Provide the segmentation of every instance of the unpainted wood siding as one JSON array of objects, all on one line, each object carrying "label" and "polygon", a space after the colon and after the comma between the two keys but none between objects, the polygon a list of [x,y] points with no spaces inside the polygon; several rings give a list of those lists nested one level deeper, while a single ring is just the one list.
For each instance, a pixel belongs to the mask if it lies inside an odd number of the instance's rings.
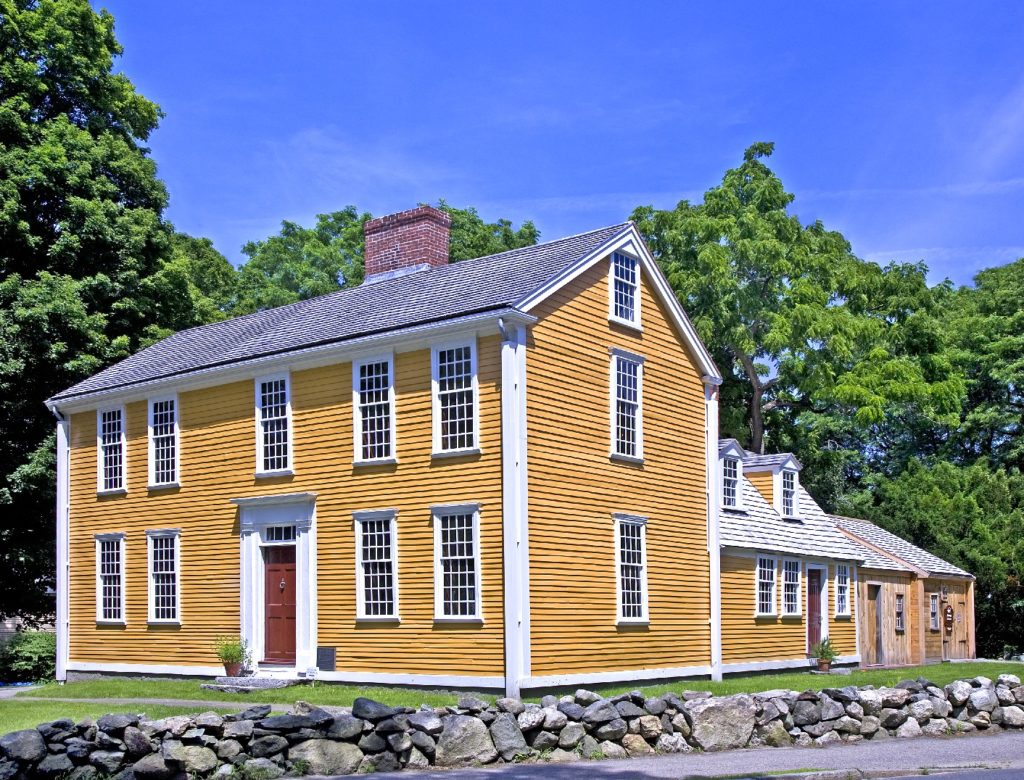
[{"label": "unpainted wood siding", "polygon": [[[642,279],[642,332],[609,323],[608,260],[603,260],[539,306],[527,356],[528,433],[532,675],[541,675],[704,665],[710,664],[709,554],[707,548],[706,453],[704,391],[699,370],[646,279]],[[643,409],[644,463],[637,465],[610,460],[610,347],[618,347],[644,356]],[[647,626],[617,626],[616,565],[613,513],[620,512],[646,516],[650,622]]]},{"label": "unpainted wood siding", "polygon": [[[801,659],[807,657],[807,561],[771,553],[765,554],[776,558],[776,616],[756,616],[756,554],[722,554],[722,629],[723,663],[731,663]],[[848,656],[856,654],[856,625],[853,616],[840,617],[835,614],[835,564],[828,564],[828,634],[838,655]],[[783,580],[782,557],[801,561],[801,614],[797,616],[782,616]],[[856,610],[856,598],[853,575],[854,567],[850,565],[850,595],[852,609]]]},{"label": "unpainted wood siding", "polygon": [[[915,586],[915,577],[911,574],[861,568],[858,586],[860,608],[858,615],[862,628],[860,633],[861,653],[864,664],[873,656],[873,649],[867,646],[874,633],[866,628],[870,620],[873,624],[877,618],[869,613],[868,588],[873,585],[881,586],[877,605],[881,613],[880,633],[883,652],[882,665],[895,666],[920,663],[921,651],[918,645],[920,610],[919,588]],[[904,614],[905,628],[902,632],[895,629],[896,594],[904,595]]]},{"label": "unpainted wood siding", "polygon": [[[147,492],[146,402],[127,405],[128,489],[126,496],[96,497],[96,413],[73,414],[71,428],[71,506],[70,545],[71,661],[216,666],[213,642],[218,635],[239,633],[239,542],[237,512],[231,498],[306,491],[317,492],[318,644],[336,647],[338,670],[420,674],[503,675],[500,395],[500,339],[491,337],[479,339],[481,455],[432,459],[430,351],[396,353],[397,465],[353,468],[352,368],[349,362],[291,373],[294,444],[294,476],[255,479],[254,384],[249,380],[180,394],[181,488]],[[480,502],[483,624],[434,624],[434,546],[430,505]],[[397,508],[400,625],[357,623],[353,510]],[[181,627],[147,626],[146,529],[181,528]],[[114,628],[95,625],[95,533],[126,532],[127,626]]]},{"label": "unpainted wood siding", "polygon": [[[973,617],[973,609],[968,605],[972,595],[969,581],[953,578],[928,578],[923,580],[924,596],[921,613],[924,629],[926,661],[971,658],[974,632]],[[939,595],[939,627],[933,630],[930,623],[930,594]],[[953,607],[954,617],[952,633],[947,634],[945,630],[944,611],[947,605]],[[947,587],[948,597],[942,598],[942,588]]]}]

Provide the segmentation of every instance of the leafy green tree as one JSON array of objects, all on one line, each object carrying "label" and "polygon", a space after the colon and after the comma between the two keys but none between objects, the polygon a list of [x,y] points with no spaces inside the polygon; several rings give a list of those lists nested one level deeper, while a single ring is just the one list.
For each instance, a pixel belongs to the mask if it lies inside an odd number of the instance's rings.
[{"label": "leafy green tree", "polygon": [[723,402],[746,401],[746,410],[723,410],[723,433],[745,440],[754,451],[764,452],[766,425],[773,430],[773,447],[783,446],[803,414],[805,425],[820,428],[817,447],[834,434],[856,432],[856,441],[839,440],[838,448],[857,452],[865,447],[865,430],[887,426],[896,415],[915,415],[940,424],[955,419],[962,393],[962,382],[946,357],[923,267],[911,265],[880,266],[856,259],[844,237],[816,222],[805,226],[789,211],[793,197],[763,161],[774,151],[771,143],[756,143],[746,150],[742,164],[726,173],[720,185],[708,191],[699,205],[681,201],[673,211],[638,208],[633,217],[703,339],[714,347],[725,378]]},{"label": "leafy green tree", "polygon": [[137,93],[126,75],[113,73],[113,61],[121,52],[110,13],[93,11],[87,0],[0,0],[0,441],[0,614],[37,614],[53,608],[44,591],[53,574],[53,418],[42,405],[44,399],[179,324],[181,315],[166,319],[155,280],[170,249],[170,230],[161,217],[168,198],[144,143],[159,121],[160,108]]},{"label": "leafy green tree", "polygon": [[216,249],[209,238],[198,238],[182,233],[174,233],[171,238],[169,257],[161,262],[158,272],[146,280],[147,291],[157,303],[159,320],[163,331],[169,332],[224,319],[228,316],[235,297],[238,274],[233,265]]},{"label": "leafy green tree", "polygon": [[475,208],[459,209],[451,206],[442,198],[439,204],[440,209],[448,213],[451,218],[450,239],[450,258],[452,262],[482,257],[536,244],[540,234],[532,221],[526,221],[516,230],[508,219],[500,219],[493,223],[485,223]]}]

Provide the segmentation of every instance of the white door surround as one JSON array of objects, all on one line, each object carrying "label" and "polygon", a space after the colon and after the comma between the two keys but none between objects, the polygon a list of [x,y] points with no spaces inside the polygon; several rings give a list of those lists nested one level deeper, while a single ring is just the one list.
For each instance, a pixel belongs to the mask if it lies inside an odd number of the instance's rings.
[{"label": "white door surround", "polygon": [[247,641],[254,665],[264,656],[264,568],[262,548],[275,542],[267,540],[266,529],[272,526],[294,527],[294,543],[296,551],[296,649],[295,673],[303,673],[316,665],[317,619],[315,493],[306,492],[232,499],[239,510],[240,548],[240,618],[241,637]]}]

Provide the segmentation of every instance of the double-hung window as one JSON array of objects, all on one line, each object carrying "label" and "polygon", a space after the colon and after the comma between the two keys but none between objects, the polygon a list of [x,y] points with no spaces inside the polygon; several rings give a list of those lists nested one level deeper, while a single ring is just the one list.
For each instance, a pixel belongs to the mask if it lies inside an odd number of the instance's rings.
[{"label": "double-hung window", "polygon": [[796,517],[796,476],[795,472],[788,470],[784,470],[781,475],[782,487],[782,494],[781,498],[782,510],[783,517]]},{"label": "double-hung window", "polygon": [[905,621],[904,600],[905,598],[903,594],[895,594],[895,630],[902,633],[905,629]]},{"label": "double-hung window", "polygon": [[398,620],[398,614],[396,514],[395,510],[355,512],[357,571],[357,618],[364,620]]},{"label": "double-hung window", "polygon": [[930,594],[930,608],[929,615],[930,629],[933,631],[938,631],[940,627],[939,610],[939,594]]},{"label": "double-hung window", "polygon": [[835,596],[836,600],[836,612],[837,616],[850,616],[851,612],[850,593],[850,577],[849,566],[846,564],[838,564],[836,567],[836,579],[835,584],[836,592]]},{"label": "double-hung window", "polygon": [[287,374],[259,378],[255,381],[257,433],[257,474],[272,474],[290,471],[292,462],[291,441],[290,381]]},{"label": "double-hung window", "polygon": [[174,396],[149,400],[149,486],[154,487],[176,485],[178,481],[179,461],[179,433],[177,400]]},{"label": "double-hung window", "polygon": [[774,616],[776,612],[777,596],[776,592],[777,564],[775,558],[767,556],[761,556],[757,557],[756,574],[757,597],[756,610],[757,616]]},{"label": "double-hung window", "polygon": [[783,616],[797,616],[801,614],[801,563],[796,560],[783,560]]},{"label": "double-hung window", "polygon": [[452,453],[456,454],[478,449],[478,394],[476,349],[474,343],[468,342],[462,344],[435,346],[432,351],[433,417],[433,449],[435,454]]},{"label": "double-hung window", "polygon": [[473,505],[433,507],[435,546],[435,620],[482,620],[480,570],[479,527],[479,505]]},{"label": "double-hung window", "polygon": [[725,507],[736,508],[739,506],[739,459],[731,457],[727,457],[723,459],[723,482],[722,486],[723,494],[723,504]]},{"label": "double-hung window", "polygon": [[614,516],[616,540],[618,610],[617,620],[621,623],[639,622],[643,623],[649,620],[647,581],[646,540],[646,518],[618,514]]},{"label": "double-hung window", "polygon": [[125,623],[125,617],[125,539],[122,533],[96,535],[95,539],[96,551],[96,606],[97,610],[96,621],[102,623]]},{"label": "double-hung window", "polygon": [[395,403],[393,361],[392,356],[353,361],[353,396],[355,443],[355,461],[360,462],[386,461],[395,458]]},{"label": "double-hung window", "polygon": [[98,492],[123,491],[126,486],[126,460],[125,415],[123,406],[97,411],[98,480]]},{"label": "double-hung window", "polygon": [[611,304],[610,319],[634,326],[640,326],[640,303],[638,291],[639,285],[639,265],[637,259],[621,253],[613,253],[611,261]]},{"label": "double-hung window", "polygon": [[149,583],[149,621],[156,623],[180,623],[180,530],[147,530]]},{"label": "double-hung window", "polygon": [[642,401],[643,370],[644,358],[613,348],[611,362],[611,456],[631,460],[641,460],[643,456]]}]

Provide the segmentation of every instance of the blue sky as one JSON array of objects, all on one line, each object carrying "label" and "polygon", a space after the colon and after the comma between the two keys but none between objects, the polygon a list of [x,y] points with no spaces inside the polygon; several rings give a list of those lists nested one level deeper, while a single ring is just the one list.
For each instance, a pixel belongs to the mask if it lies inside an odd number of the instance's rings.
[{"label": "blue sky", "polygon": [[276,233],[283,218],[311,225],[315,214],[353,204],[379,215],[444,198],[456,206],[476,206],[485,218],[534,219],[546,240],[621,221],[640,203],[669,208],[682,198],[698,199],[754,140],[776,141],[772,165],[796,197],[794,210],[804,220],[818,219],[847,235],[859,255],[875,260],[926,260],[933,282],[947,277],[966,284],[977,271],[1024,255],[1024,3],[642,3],[380,3],[158,2],[154,0],[106,0],[125,51],[119,67],[167,113],[150,146],[171,194],[169,217],[181,231],[207,236],[234,262],[242,261],[241,244]]}]

